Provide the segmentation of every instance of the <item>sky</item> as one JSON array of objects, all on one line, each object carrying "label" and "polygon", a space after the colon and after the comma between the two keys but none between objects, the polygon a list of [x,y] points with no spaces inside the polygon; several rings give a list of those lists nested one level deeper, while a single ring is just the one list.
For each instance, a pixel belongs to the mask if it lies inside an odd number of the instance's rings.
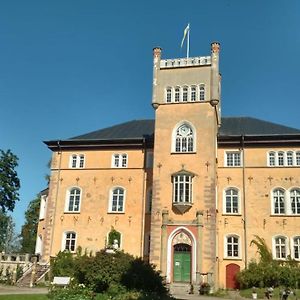
[{"label": "sky", "polygon": [[162,47],[162,58],[176,58],[186,56],[185,49],[180,48],[184,28],[190,22],[190,56],[210,56],[210,42],[217,41],[221,43],[220,62],[220,71],[222,75],[222,116],[249,116],[300,129],[299,97],[300,77],[300,0],[191,0],[185,1],[169,0],[133,1],[65,0],[12,0],[0,2],[0,149],[10,149],[19,157],[18,175],[21,181],[20,198],[13,213],[17,232],[24,222],[24,214],[30,201],[48,185],[44,177],[48,172],[47,164],[51,156],[51,152],[42,141],[68,138],[135,119],[145,119],[154,118],[154,111],[151,106],[152,86],[152,49],[156,46]]}]

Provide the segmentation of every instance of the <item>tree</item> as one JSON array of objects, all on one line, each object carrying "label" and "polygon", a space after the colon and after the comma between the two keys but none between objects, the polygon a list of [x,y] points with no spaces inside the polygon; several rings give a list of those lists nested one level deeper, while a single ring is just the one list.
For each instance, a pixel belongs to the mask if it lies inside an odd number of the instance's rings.
[{"label": "tree", "polygon": [[4,214],[7,210],[12,211],[14,210],[15,204],[19,199],[19,195],[18,191],[20,188],[20,182],[17,173],[15,169],[18,165],[18,157],[11,152],[11,150],[4,151],[0,149],[0,208]]},{"label": "tree", "polygon": [[273,261],[272,253],[270,249],[268,247],[264,239],[256,235],[255,234],[255,239],[252,240],[250,244],[250,247],[252,244],[256,245],[257,249],[258,249],[257,252],[259,253],[260,257],[260,261],[264,263],[269,263]]},{"label": "tree", "polygon": [[0,251],[4,251],[5,253],[14,252],[18,252],[20,248],[19,245],[19,240],[15,233],[15,225],[11,216],[8,216],[4,213],[0,211]]},{"label": "tree", "polygon": [[40,198],[38,194],[35,199],[32,200],[29,204],[25,213],[25,223],[22,227],[21,232],[21,239],[22,252],[31,253],[33,253],[35,249],[37,230],[39,219]]}]

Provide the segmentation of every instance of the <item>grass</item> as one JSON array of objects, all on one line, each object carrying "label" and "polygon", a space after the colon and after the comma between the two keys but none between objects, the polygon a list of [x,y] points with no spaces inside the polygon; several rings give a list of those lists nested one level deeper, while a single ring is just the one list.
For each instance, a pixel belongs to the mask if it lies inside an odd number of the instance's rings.
[{"label": "grass", "polygon": [[0,300],[48,300],[47,295],[41,294],[29,294],[24,295],[20,294],[22,295],[0,295]]}]

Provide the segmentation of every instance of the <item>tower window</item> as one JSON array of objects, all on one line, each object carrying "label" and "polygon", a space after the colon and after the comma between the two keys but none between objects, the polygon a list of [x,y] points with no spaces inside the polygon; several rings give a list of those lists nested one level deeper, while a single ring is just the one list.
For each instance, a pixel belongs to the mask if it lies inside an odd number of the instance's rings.
[{"label": "tower window", "polygon": [[233,235],[226,237],[226,251],[225,256],[228,258],[238,258],[239,256],[239,238],[240,237]]},{"label": "tower window", "polygon": [[225,195],[225,212],[229,214],[235,214],[239,213],[239,199],[238,190],[237,190],[233,188],[230,188],[226,190]]},{"label": "tower window", "polygon": [[188,100],[188,89],[189,88],[185,87],[183,89],[183,102],[187,102]]},{"label": "tower window", "polygon": [[175,89],[175,102],[179,102],[180,100],[180,89],[181,88],[177,87]]},{"label": "tower window", "polygon": [[176,129],[175,146],[175,152],[193,152],[194,150],[194,136],[192,128],[186,124],[182,124],[184,125],[179,126],[177,130]]},{"label": "tower window", "polygon": [[171,88],[167,88],[166,91],[166,102],[168,102],[168,103],[172,101],[172,89]]},{"label": "tower window", "polygon": [[180,174],[180,173],[172,177],[173,181],[173,203],[191,203],[192,201],[192,175],[190,174]]},{"label": "tower window", "polygon": [[200,85],[199,92],[199,99],[200,101],[204,101],[205,99],[205,86],[204,85]]}]

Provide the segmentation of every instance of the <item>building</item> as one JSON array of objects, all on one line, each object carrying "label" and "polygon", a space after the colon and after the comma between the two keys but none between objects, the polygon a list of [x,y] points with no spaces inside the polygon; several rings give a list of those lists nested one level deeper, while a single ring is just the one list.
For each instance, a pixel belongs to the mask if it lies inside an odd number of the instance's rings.
[{"label": "building", "polygon": [[257,256],[255,247],[250,247],[250,242],[256,235],[265,239],[276,259],[284,260],[289,256],[300,261],[300,130],[248,117],[221,117],[221,78],[219,72],[219,43],[212,43],[210,56],[174,59],[161,59],[161,48],[154,48],[153,87],[152,105],[155,110],[155,120],[135,120],[65,140],[57,140],[44,142],[52,152],[51,177],[48,191],[42,195],[40,222],[38,230],[37,250],[43,262],[48,262],[50,257],[65,249],[74,252],[78,246],[93,252],[106,248],[117,248],[149,260],[161,270],[168,283],[183,282],[197,284],[207,281],[216,288],[236,288],[235,274]]}]

